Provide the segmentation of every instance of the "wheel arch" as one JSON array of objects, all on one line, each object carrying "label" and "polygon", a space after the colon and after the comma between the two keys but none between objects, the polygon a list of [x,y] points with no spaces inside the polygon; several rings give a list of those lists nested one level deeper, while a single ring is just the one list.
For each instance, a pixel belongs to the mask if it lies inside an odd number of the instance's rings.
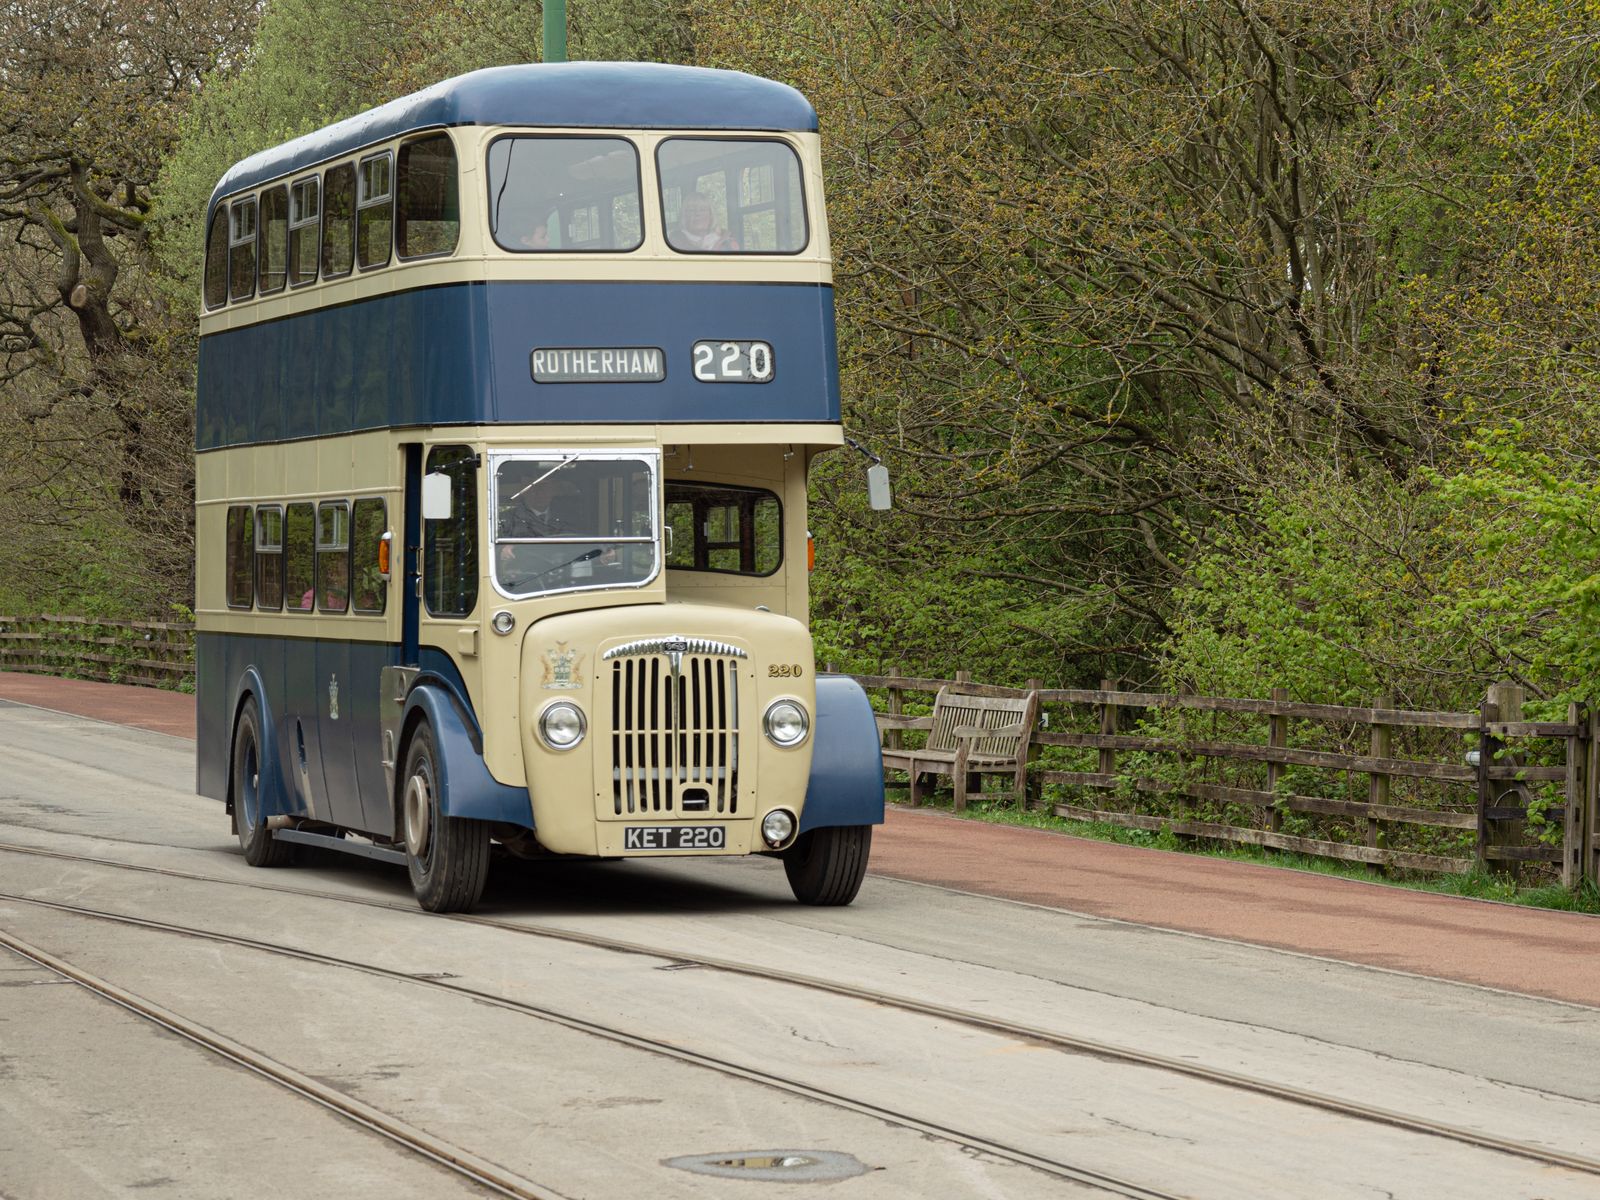
[{"label": "wheel arch", "polygon": [[810,774],[798,834],[822,827],[882,824],[885,807],[881,746],[874,714],[864,689],[849,676],[819,675],[816,681],[816,706]]},{"label": "wheel arch", "polygon": [[417,726],[426,721],[433,735],[440,810],[444,815],[533,827],[532,807],[528,790],[498,783],[490,774],[478,746],[475,725],[462,713],[459,700],[437,681],[421,680],[409,691],[400,721],[401,737],[395,760],[397,767],[392,802],[398,831],[404,782],[403,765]]},{"label": "wheel arch", "polygon": [[246,704],[255,700],[258,724],[259,785],[264,814],[282,810],[282,793],[275,723],[265,683],[256,667],[250,665],[241,675],[235,686],[228,731],[227,771],[225,805],[236,830],[234,782],[235,770],[234,756],[239,722]]}]

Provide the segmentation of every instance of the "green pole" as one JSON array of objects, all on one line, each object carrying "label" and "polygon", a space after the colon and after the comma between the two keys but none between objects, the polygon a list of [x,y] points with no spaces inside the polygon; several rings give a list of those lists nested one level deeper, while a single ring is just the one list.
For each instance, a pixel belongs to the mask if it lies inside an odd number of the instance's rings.
[{"label": "green pole", "polygon": [[548,63],[567,62],[566,0],[544,0],[543,9],[543,29],[544,61]]}]

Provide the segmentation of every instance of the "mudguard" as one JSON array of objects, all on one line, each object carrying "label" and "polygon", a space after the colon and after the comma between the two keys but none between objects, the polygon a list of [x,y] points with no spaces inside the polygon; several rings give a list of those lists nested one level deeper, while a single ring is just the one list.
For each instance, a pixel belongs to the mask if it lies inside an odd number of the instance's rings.
[{"label": "mudguard", "polygon": [[881,749],[877,727],[869,700],[858,682],[846,676],[818,675],[816,683],[816,715],[813,736],[812,765],[799,832],[819,827],[882,824],[885,806]]},{"label": "mudguard", "polygon": [[233,746],[239,713],[247,697],[253,697],[257,703],[260,736],[258,788],[262,818],[291,812],[290,793],[283,780],[276,726],[265,683],[256,667],[250,666],[244,671],[235,685],[229,712],[228,737],[226,757],[228,768],[224,794],[228,797],[228,811],[232,812]]},{"label": "mudguard", "polygon": [[533,829],[531,800],[527,789],[503,785],[491,777],[465,718],[448,692],[436,683],[424,683],[411,689],[406,701],[400,727],[408,730],[414,713],[420,712],[432,728],[437,753],[441,811],[449,816],[507,823]]}]

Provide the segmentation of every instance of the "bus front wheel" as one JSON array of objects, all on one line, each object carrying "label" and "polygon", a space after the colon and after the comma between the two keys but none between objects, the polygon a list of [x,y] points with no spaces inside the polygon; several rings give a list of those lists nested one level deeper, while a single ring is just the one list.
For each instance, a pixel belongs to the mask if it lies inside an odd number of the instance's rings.
[{"label": "bus front wheel", "polygon": [[442,814],[436,749],[430,727],[419,724],[408,745],[401,791],[402,823],[408,869],[414,892],[421,907],[430,912],[468,912],[480,898],[487,879],[490,846],[489,827],[485,822]]},{"label": "bus front wheel", "polygon": [[235,729],[232,754],[232,791],[235,828],[246,862],[253,867],[275,867],[285,865],[291,860],[293,848],[289,843],[276,841],[267,827],[262,811],[260,718],[256,699],[248,699],[240,713]]},{"label": "bus front wheel", "polygon": [[782,855],[785,871],[796,900],[803,904],[822,906],[847,906],[856,896],[866,871],[870,849],[872,826],[826,826],[802,834],[795,844]]}]

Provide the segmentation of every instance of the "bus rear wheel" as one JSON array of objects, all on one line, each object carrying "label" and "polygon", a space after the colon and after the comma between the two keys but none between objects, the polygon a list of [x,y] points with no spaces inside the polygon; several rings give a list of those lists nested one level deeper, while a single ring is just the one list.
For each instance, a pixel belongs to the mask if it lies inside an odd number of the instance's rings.
[{"label": "bus rear wheel", "polygon": [[253,698],[246,702],[240,713],[235,729],[232,754],[232,792],[236,833],[247,863],[253,867],[275,867],[289,864],[294,850],[290,843],[276,841],[267,827],[262,811],[260,718],[257,703]]},{"label": "bus rear wheel", "polygon": [[429,912],[463,912],[471,910],[481,897],[487,879],[490,843],[489,826],[485,822],[442,814],[436,749],[430,727],[420,724],[409,741],[401,790],[401,819],[409,875],[418,904]]},{"label": "bus rear wheel", "polygon": [[787,877],[796,900],[803,904],[819,906],[841,906],[850,904],[856,896],[865,874],[870,850],[872,826],[820,827],[803,834],[782,856]]}]

